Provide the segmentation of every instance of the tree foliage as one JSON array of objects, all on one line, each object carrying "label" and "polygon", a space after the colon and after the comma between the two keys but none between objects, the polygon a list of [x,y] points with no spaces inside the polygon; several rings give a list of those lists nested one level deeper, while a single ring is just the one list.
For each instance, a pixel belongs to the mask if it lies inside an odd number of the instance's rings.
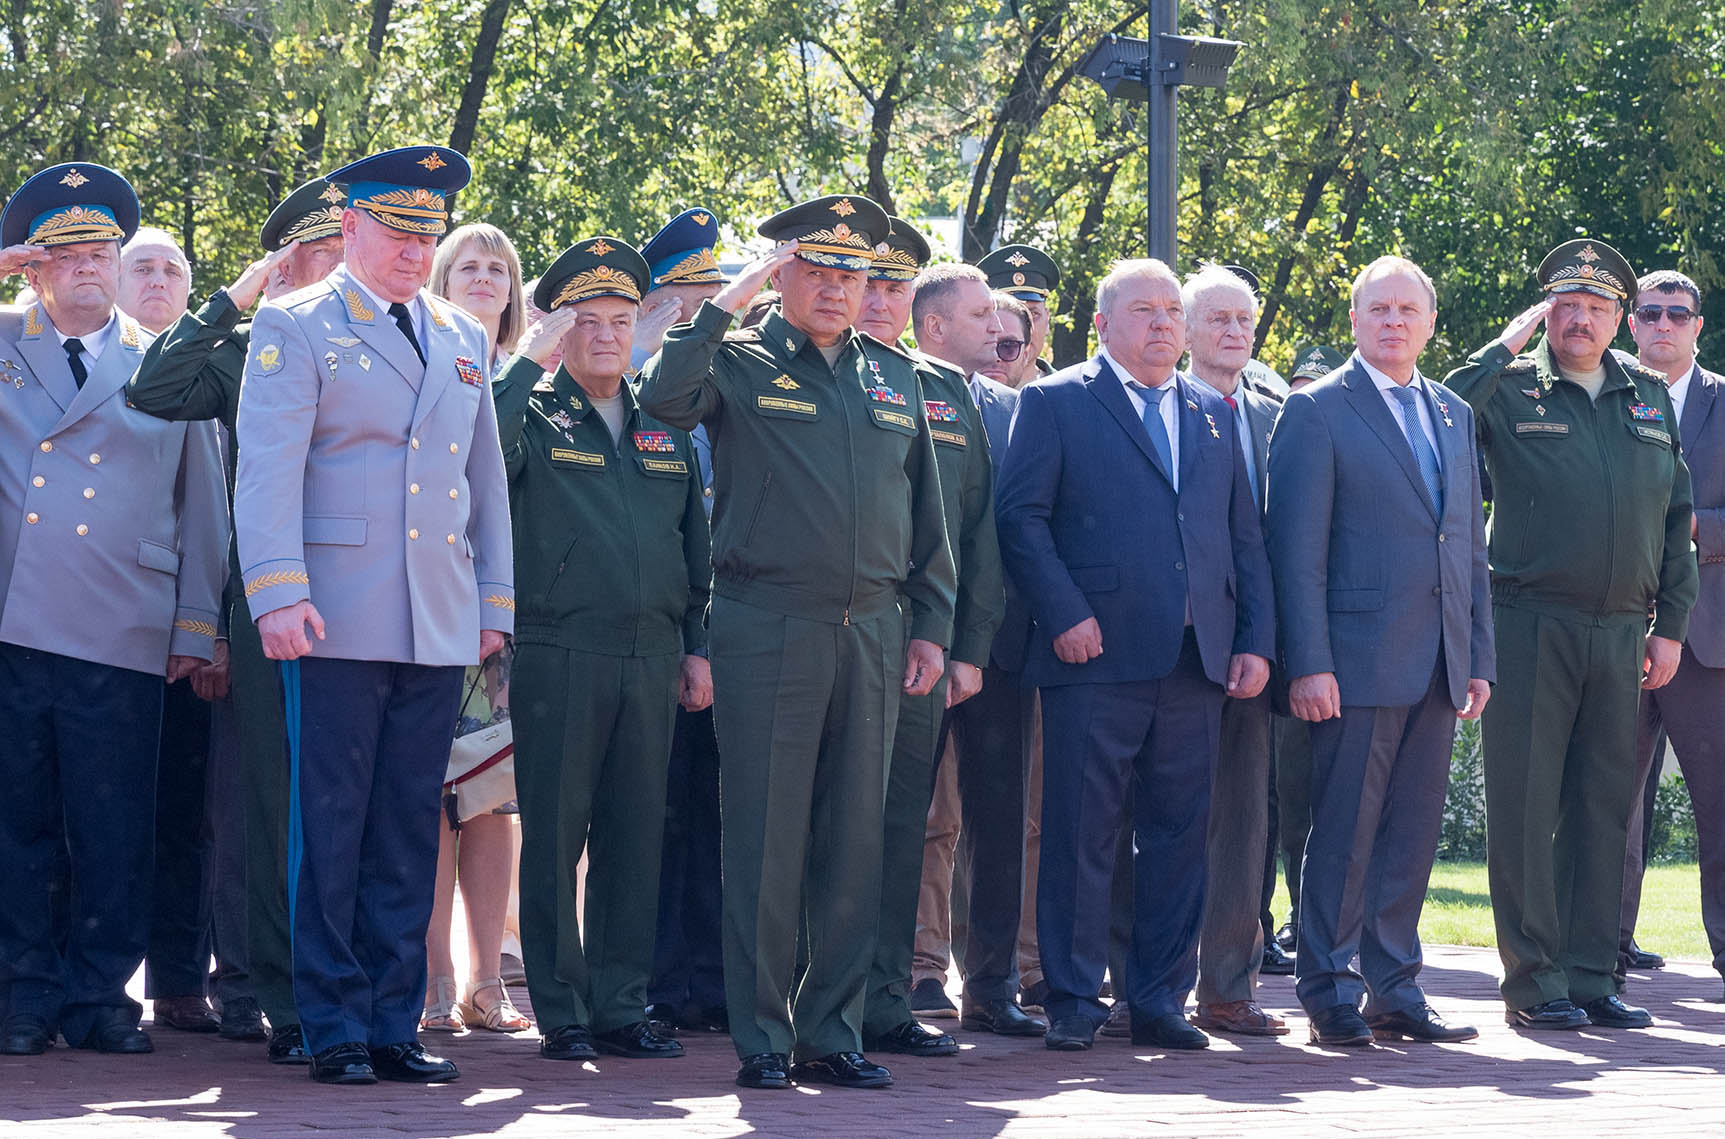
[{"label": "tree foliage", "polygon": [[[700,202],[730,220],[731,254],[743,253],[755,219],[815,192],[868,192],[905,217],[956,219],[957,254],[971,259],[1006,239],[1041,243],[1066,267],[1053,342],[1061,363],[1087,352],[1093,284],[1112,259],[1142,253],[1146,214],[1143,108],[1109,100],[1075,68],[1102,33],[1145,34],[1143,5],[1129,0],[1002,0],[998,7],[930,0],[333,0],[0,0],[0,188],[53,161],[104,161],[134,179],[150,222],[180,234],[206,287],[230,279],[255,253],[256,230],[275,201],[300,181],[374,149],[418,141],[452,142],[471,153],[477,178],[456,204],[460,220],[494,221],[517,239],[530,274],[576,237],[601,231],[641,242],[678,208]],[[1359,265],[1392,251],[1424,264],[1440,286],[1440,327],[1426,369],[1439,374],[1536,297],[1530,273],[1545,249],[1577,233],[1614,243],[1638,268],[1681,267],[1712,291],[1724,285],[1725,203],[1717,186],[1725,137],[1725,16],[1691,0],[1217,0],[1182,7],[1183,30],[1246,41],[1226,90],[1181,93],[1181,256],[1243,262],[1265,281],[1262,353],[1280,367],[1298,342],[1348,343],[1346,286]],[[1725,336],[1725,308],[1708,298],[1712,339]]]}]

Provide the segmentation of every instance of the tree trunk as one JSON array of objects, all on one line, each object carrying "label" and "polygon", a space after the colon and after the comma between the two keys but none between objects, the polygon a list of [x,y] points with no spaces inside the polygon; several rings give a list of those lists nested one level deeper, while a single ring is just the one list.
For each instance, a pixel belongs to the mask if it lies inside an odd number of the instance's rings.
[{"label": "tree trunk", "polygon": [[890,148],[891,135],[904,73],[902,65],[893,70],[873,103],[870,125],[870,142],[866,157],[867,181],[866,195],[882,206],[888,214],[896,215],[897,211],[893,198],[892,189],[884,169],[885,160]]},{"label": "tree trunk", "polygon": [[494,70],[495,54],[511,5],[511,0],[489,0],[482,14],[468,73],[454,121],[449,142],[450,147],[465,154],[471,148],[476,130],[478,117],[490,79]]},{"label": "tree trunk", "polygon": [[[1267,291],[1255,338],[1255,351],[1260,349],[1281,307],[1281,299],[1285,294],[1295,260],[1294,250],[1303,239],[1307,227],[1316,213],[1329,182],[1339,168],[1340,153],[1330,153],[1317,161],[1312,167],[1304,193],[1290,229],[1291,239],[1290,249],[1278,262],[1272,285]],[[1344,83],[1340,85],[1335,97],[1331,116],[1316,150],[1321,153],[1335,142],[1349,101],[1349,85]]]},{"label": "tree trunk", "polygon": [[1044,20],[1039,12],[1030,19],[1034,29],[1009,90],[1000,105],[987,143],[977,162],[961,228],[961,258],[972,263],[995,245],[1006,210],[1011,186],[1019,171],[1023,147],[1049,106],[1043,87],[1053,63],[1053,47],[1062,29],[1067,13],[1065,2],[1050,5]]},{"label": "tree trunk", "polygon": [[[1058,368],[1081,362],[1089,355],[1089,338],[1095,310],[1094,293],[1090,289],[1079,290],[1068,288],[1062,290],[1059,315],[1070,318],[1052,327],[1050,337],[1054,365]],[[1096,239],[1103,225],[1107,203],[1113,183],[1119,170],[1119,163],[1114,163],[1100,169],[1089,193],[1076,235],[1075,248],[1088,248]]]}]

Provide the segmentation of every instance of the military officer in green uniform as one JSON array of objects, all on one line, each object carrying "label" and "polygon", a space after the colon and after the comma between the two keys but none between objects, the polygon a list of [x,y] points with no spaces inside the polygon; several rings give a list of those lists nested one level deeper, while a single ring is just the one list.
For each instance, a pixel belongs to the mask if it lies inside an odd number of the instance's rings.
[{"label": "military officer in green uniform", "polygon": [[[235,457],[233,433],[251,326],[243,317],[260,295],[277,296],[321,279],[342,260],[341,218],[346,191],[320,177],[301,185],[271,212],[259,236],[266,255],[252,263],[233,284],[218,289],[198,311],[186,313],[151,345],[126,391],[129,403],[148,414],[173,421],[219,420],[226,429],[228,482],[231,496]],[[271,1027],[267,1057],[275,1063],[303,1063],[307,1061],[292,992],[286,889],[288,794],[284,725],[277,667],[264,656],[257,628],[242,610],[237,621],[230,620],[241,580],[236,551],[230,543],[229,576],[216,655],[230,667],[244,818],[246,885],[246,968],[252,991]]]},{"label": "military officer in green uniform", "polygon": [[[1698,584],[1690,537],[1691,483],[1679,451],[1675,417],[1661,374],[1618,359],[1608,350],[1637,277],[1625,259],[1603,242],[1578,239],[1557,246],[1541,263],[1537,277],[1548,298],[1511,321],[1504,333],[1445,381],[1473,406],[1494,496],[1489,542],[1500,680],[1484,716],[1489,876],[1509,1024],[1524,1028],[1646,1027],[1651,1016],[1620,1001],[1614,976],[1625,834],[1636,784],[1633,757],[1640,690],[1661,687],[1674,674]],[[1542,319],[1548,332],[1529,352],[1521,351]]]},{"label": "military officer in green uniform", "polygon": [[[890,1073],[861,1055],[861,1021],[879,908],[884,783],[901,697],[931,693],[944,668],[942,649],[951,639],[955,586],[933,445],[914,362],[898,349],[854,331],[876,245],[889,235],[888,217],[873,201],[854,195],[822,197],[781,212],[760,225],[760,234],[783,243],[671,332],[643,372],[640,406],[677,427],[706,423],[711,438],[715,482],[714,587],[710,628],[722,786],[725,974],[731,1034],[742,1064],[736,1081],[742,1086],[785,1088],[796,1078],[864,1088],[890,1084]],[[782,299],[759,325],[726,336],[730,323],[770,276]],[[793,997],[792,978],[805,897],[809,966]],[[899,598],[911,608],[908,645]]]},{"label": "military officer in green uniform", "polygon": [[929,251],[926,242],[902,219],[892,218],[892,233],[877,251],[869,288],[912,274],[917,329],[919,376],[940,479],[944,514],[958,576],[953,639],[946,672],[930,695],[901,698],[886,793],[880,918],[864,1016],[865,1045],[868,1049],[922,1056],[955,1054],[959,1049],[953,1037],[918,1023],[909,1002],[925,835],[945,710],[977,694],[1005,608],[1004,582],[993,515],[992,466],[980,411],[968,385],[968,377],[993,359],[1001,328],[984,275],[969,265],[941,265],[917,275]]},{"label": "military officer in green uniform", "polygon": [[990,289],[1005,292],[1024,303],[1031,313],[1030,353],[1042,375],[1051,375],[1055,368],[1044,356],[1050,325],[1048,298],[1059,285],[1061,274],[1058,264],[1045,252],[1025,243],[999,247],[978,260],[977,267],[986,274]]},{"label": "military officer in green uniform", "polygon": [[[582,1061],[602,1052],[627,1057],[678,1057],[683,1047],[647,1025],[646,992],[653,956],[668,760],[677,705],[698,711],[712,702],[704,620],[710,589],[709,537],[699,471],[690,437],[643,413],[626,378],[640,299],[647,288],[648,267],[637,251],[617,237],[594,237],[571,245],[540,278],[533,300],[548,316],[531,330],[496,382],[499,428],[509,481],[519,579],[513,697],[517,791],[523,834],[520,893],[523,960],[545,1058]],[[586,849],[585,921],[577,921],[577,867]],[[542,369],[560,347],[562,364],[548,380]]]}]

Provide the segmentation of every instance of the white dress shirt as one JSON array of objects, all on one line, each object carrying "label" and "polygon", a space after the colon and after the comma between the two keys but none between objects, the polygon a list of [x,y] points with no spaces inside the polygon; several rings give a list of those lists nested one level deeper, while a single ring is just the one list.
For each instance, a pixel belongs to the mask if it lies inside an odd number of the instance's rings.
[{"label": "white dress shirt", "polygon": [[[97,361],[107,346],[117,320],[118,309],[111,311],[109,321],[99,330],[76,338],[82,345],[80,356],[86,368],[86,374],[93,372]],[[55,333],[63,349],[66,341],[73,338],[62,332],[55,326]]]},{"label": "white dress shirt", "polygon": [[[1178,409],[1181,396],[1176,383],[1178,373],[1174,372],[1162,387],[1168,392],[1160,399],[1158,406],[1169,444],[1171,468],[1170,476],[1174,489],[1178,491],[1178,475],[1180,467],[1180,439]],[[1143,389],[1149,385],[1141,385],[1103,346],[1100,351],[1102,356],[1122,384],[1137,415],[1141,421],[1150,399]]]},{"label": "white dress shirt", "polygon": [[[416,294],[412,300],[406,303],[416,338],[422,353],[426,352],[428,343],[425,325],[426,320],[425,305],[420,296]],[[395,325],[395,318],[388,312],[392,303],[382,298],[349,270],[349,276],[366,295],[379,319],[387,319],[391,325]]]},{"label": "white dress shirt", "polygon": [[1699,368],[1698,361],[1676,381],[1668,383],[1668,392],[1673,408],[1675,422],[1680,425],[1686,402],[1688,390],[1691,385],[1691,379]]},{"label": "white dress shirt", "polygon": [[[1442,450],[1439,445],[1431,409],[1431,401],[1426,382],[1417,370],[1407,387],[1419,397],[1415,401],[1421,425],[1438,463],[1440,474],[1443,468]],[[1391,392],[1400,385],[1392,378],[1374,367],[1356,352],[1354,356],[1372,379],[1381,397],[1391,412],[1392,418],[1412,448],[1413,444],[1402,414],[1402,405]]]}]

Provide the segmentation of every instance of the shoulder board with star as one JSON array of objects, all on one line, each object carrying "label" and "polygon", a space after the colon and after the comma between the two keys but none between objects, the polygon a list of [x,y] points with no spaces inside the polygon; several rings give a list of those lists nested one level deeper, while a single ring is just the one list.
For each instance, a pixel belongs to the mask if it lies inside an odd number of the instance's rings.
[{"label": "shoulder board with star", "polygon": [[1625,370],[1631,377],[1658,385],[1658,390],[1666,390],[1666,378],[1662,373],[1637,362],[1624,364]]},{"label": "shoulder board with star", "polygon": [[723,339],[727,342],[759,342],[761,338],[759,326],[749,326],[751,327],[731,330],[726,332]]},{"label": "shoulder board with star", "polygon": [[899,346],[882,341],[865,332],[857,331],[856,334],[866,347],[877,347],[901,358],[914,366],[918,362],[915,357]]},{"label": "shoulder board with star", "polygon": [[294,308],[329,295],[335,290],[325,279],[305,286],[266,302],[282,308]]}]

